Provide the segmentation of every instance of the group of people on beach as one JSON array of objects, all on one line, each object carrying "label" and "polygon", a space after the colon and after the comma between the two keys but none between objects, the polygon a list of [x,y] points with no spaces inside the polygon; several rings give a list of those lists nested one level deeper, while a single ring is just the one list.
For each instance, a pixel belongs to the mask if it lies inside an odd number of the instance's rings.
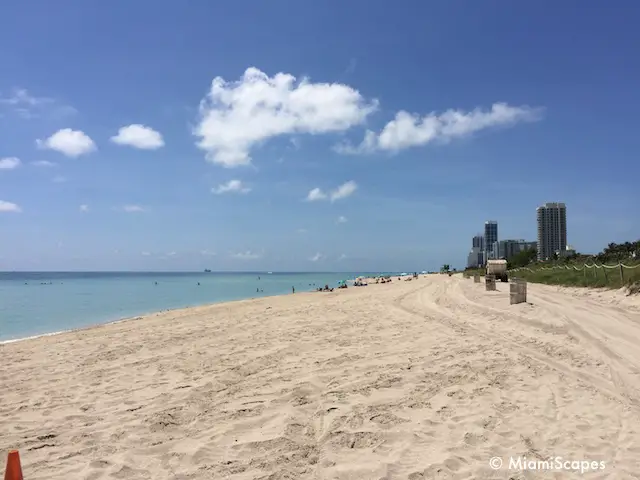
[{"label": "group of people on beach", "polygon": [[[332,292],[334,289],[335,288],[331,288],[327,285],[323,286],[325,287],[318,287],[316,291],[321,292],[323,291],[328,292]],[[343,287],[341,284],[338,288],[347,288],[345,283]]]}]

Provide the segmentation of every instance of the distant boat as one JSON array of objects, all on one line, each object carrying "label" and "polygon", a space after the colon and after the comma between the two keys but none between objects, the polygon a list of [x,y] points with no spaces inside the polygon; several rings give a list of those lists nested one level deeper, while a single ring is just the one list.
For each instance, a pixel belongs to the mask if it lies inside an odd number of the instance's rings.
[{"label": "distant boat", "polygon": [[270,271],[266,273],[271,274],[273,273]]},{"label": "distant boat", "polygon": [[207,273],[211,273],[211,270],[209,269],[205,269],[204,272]]}]

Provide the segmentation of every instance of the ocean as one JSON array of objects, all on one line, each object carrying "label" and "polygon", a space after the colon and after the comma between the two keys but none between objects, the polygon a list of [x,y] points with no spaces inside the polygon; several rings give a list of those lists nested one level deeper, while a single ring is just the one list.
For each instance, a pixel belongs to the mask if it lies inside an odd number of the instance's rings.
[{"label": "ocean", "polygon": [[290,293],[295,286],[296,292],[310,291],[326,284],[334,288],[340,280],[350,280],[363,273],[190,273],[86,272],[0,272],[0,342],[81,328],[163,310]]}]

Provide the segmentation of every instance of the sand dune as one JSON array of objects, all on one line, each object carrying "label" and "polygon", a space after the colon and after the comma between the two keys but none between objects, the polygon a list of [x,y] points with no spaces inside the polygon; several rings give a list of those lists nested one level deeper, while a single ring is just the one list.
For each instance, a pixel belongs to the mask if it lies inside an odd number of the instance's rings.
[{"label": "sand dune", "polygon": [[[319,479],[564,478],[583,477],[577,472],[508,471],[508,457],[526,456],[530,460],[559,456],[567,460],[605,461],[605,468],[587,473],[587,478],[638,478],[640,467],[640,303],[615,293],[529,285],[529,304],[509,306],[508,285],[498,284],[498,292],[485,292],[483,286],[456,276],[433,275],[410,281],[323,293],[298,294],[161,313],[136,320],[0,346],[0,451],[18,447],[27,479]],[[496,455],[506,460],[503,470],[491,470],[488,460]]]}]

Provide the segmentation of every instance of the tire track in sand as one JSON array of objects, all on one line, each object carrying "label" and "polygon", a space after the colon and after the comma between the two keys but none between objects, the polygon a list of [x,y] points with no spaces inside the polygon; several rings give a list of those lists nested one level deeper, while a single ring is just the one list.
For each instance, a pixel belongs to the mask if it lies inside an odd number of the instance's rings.
[{"label": "tire track in sand", "polygon": [[[603,379],[584,372],[579,372],[572,368],[557,361],[551,359],[545,354],[539,352],[507,336],[494,331],[488,332],[461,319],[450,312],[457,308],[464,315],[472,316],[475,314],[463,305],[460,300],[471,306],[464,298],[448,295],[449,286],[456,280],[445,279],[445,282],[439,282],[435,284],[437,288],[434,297],[427,296],[429,288],[434,286],[433,282],[399,296],[393,301],[393,305],[404,312],[437,322],[455,331],[468,330],[486,340],[499,343],[505,347],[512,347],[542,364],[548,367],[587,385],[613,400],[640,411],[640,405],[628,398],[625,392],[620,392],[615,385],[611,385]],[[405,305],[406,300],[417,293],[420,309],[411,308]],[[448,304],[451,310],[436,304],[437,300],[454,300]],[[496,309],[498,313],[504,315],[508,313]],[[430,311],[432,315],[425,313]]]}]

